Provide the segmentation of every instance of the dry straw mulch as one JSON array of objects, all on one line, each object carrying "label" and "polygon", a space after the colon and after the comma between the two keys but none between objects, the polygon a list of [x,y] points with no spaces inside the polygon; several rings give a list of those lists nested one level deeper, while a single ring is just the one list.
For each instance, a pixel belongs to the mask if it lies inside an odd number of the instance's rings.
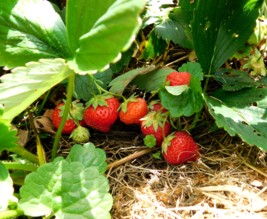
[{"label": "dry straw mulch", "polygon": [[[267,218],[267,154],[256,147],[249,146],[241,142],[239,138],[231,138],[224,131],[220,130],[213,133],[202,135],[195,137],[201,149],[201,158],[196,162],[175,166],[167,165],[164,160],[157,160],[152,156],[152,152],[127,162],[109,170],[107,174],[110,182],[111,192],[114,198],[114,203],[112,211],[112,218],[117,219],[150,219],[169,218],[167,219],[186,218],[193,218],[198,219],[207,218]],[[144,149],[140,133],[136,132],[117,132],[112,131],[108,136],[104,135],[94,143],[106,150],[108,157],[108,162],[111,163]]]}]

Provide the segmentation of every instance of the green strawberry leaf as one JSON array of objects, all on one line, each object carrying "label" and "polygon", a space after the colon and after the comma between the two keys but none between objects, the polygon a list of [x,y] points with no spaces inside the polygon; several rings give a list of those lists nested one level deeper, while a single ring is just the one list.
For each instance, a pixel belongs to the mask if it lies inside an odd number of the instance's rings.
[{"label": "green strawberry leaf", "polygon": [[68,57],[70,52],[69,52],[67,44],[65,25],[59,15],[57,14],[49,1],[37,0],[0,0],[0,12],[1,16],[0,23],[0,66],[5,66],[10,69],[16,67],[24,65],[30,61],[36,61],[42,58]]},{"label": "green strawberry leaf", "polygon": [[10,177],[9,173],[4,164],[0,162],[0,195],[1,193],[0,200],[0,210],[1,212],[7,210],[9,203],[9,201],[17,202],[18,201],[16,197],[14,196],[13,195],[14,191],[12,178]]},{"label": "green strawberry leaf", "polygon": [[17,146],[18,146],[18,142],[17,131],[11,127],[10,121],[3,119],[2,118],[3,111],[1,108],[0,113],[0,134],[1,132],[0,139],[0,152],[7,149],[14,148]]},{"label": "green strawberry leaf", "polygon": [[188,91],[186,90],[190,87],[187,85],[181,85],[179,86],[165,86],[165,89],[171,94],[175,96],[177,96],[186,91]]},{"label": "green strawberry leaf", "polygon": [[214,95],[214,97],[206,97],[205,100],[208,107],[210,113],[215,119],[217,126],[226,130],[231,136],[238,135],[242,140],[251,145],[255,145],[267,151],[266,140],[267,142],[267,136],[266,132],[267,126],[266,118],[267,98],[267,88],[249,88],[234,92],[227,92],[222,90],[218,90]]},{"label": "green strawberry leaf", "polygon": [[154,135],[146,135],[144,138],[144,144],[149,148],[155,147],[156,145],[156,139]]},{"label": "green strawberry leaf", "polygon": [[263,0],[241,0],[237,1],[227,0],[220,0],[216,1],[212,0],[203,0],[198,2],[193,18],[192,25],[192,32],[194,48],[199,61],[205,73],[212,73],[222,66],[222,64],[234,54],[237,50],[243,46],[253,32],[256,22],[256,20],[259,15],[259,10],[262,4]]},{"label": "green strawberry leaf", "polygon": [[84,74],[87,73],[94,73],[106,69],[110,63],[118,61],[120,57],[120,52],[125,51],[130,47],[141,25],[141,20],[139,15],[145,4],[145,1],[141,0],[109,0],[104,2],[93,0],[83,1],[69,0],[67,4],[67,11],[66,18],[67,32],[72,51],[75,52],[74,59],[69,61],[69,65],[78,73]]},{"label": "green strawberry leaf", "polygon": [[75,80],[75,88],[74,95],[76,99],[81,99],[85,101],[89,101],[93,96],[99,94],[99,91],[96,86],[93,79],[91,78],[93,77],[100,82],[100,86],[105,89],[107,88],[107,84],[111,81],[112,77],[112,73],[111,69],[107,69],[106,71],[97,73],[98,74],[90,75],[76,75]]},{"label": "green strawberry leaf", "polygon": [[139,75],[147,74],[155,69],[155,67],[151,66],[147,66],[149,67],[138,68],[127,72],[119,76],[114,79],[109,83],[110,89],[111,92],[119,94],[122,94],[124,90],[134,79],[136,77]]},{"label": "green strawberry leaf", "polygon": [[52,60],[48,59],[42,59],[37,62],[31,62],[27,63],[25,67],[18,67],[12,70],[12,73],[3,75],[0,79],[3,83],[0,83],[0,105],[2,104],[4,107],[4,113],[3,118],[11,120],[18,115],[23,111],[43,94],[57,84],[72,74],[74,74],[72,70],[69,69],[65,62],[65,60],[57,58]]},{"label": "green strawberry leaf", "polygon": [[204,103],[201,92],[197,92],[191,88],[190,87],[187,91],[182,93],[178,96],[173,95],[169,93],[166,89],[161,89],[159,92],[159,96],[161,100],[163,107],[169,110],[172,117],[190,116],[197,112],[199,112],[202,108]]},{"label": "green strawberry leaf", "polygon": [[[164,22],[157,26],[155,28],[156,33],[164,39],[168,39],[173,41],[175,44],[179,44],[181,46],[185,48],[193,48],[192,37],[192,29],[190,23],[193,17],[193,9],[196,5],[196,1],[193,3],[189,3],[189,0],[185,5],[185,1],[179,1],[180,7],[175,8],[169,13],[169,17],[163,21]],[[186,4],[190,4],[191,5],[186,5]]]},{"label": "green strawberry leaf", "polygon": [[263,77],[259,80],[255,80],[251,77],[250,77],[248,73],[243,71],[232,69],[222,69],[219,71],[215,72],[214,77],[218,82],[222,84],[222,88],[227,91],[235,91],[240,90],[244,88],[254,87],[267,85],[267,78],[265,77]]},{"label": "green strawberry leaf", "polygon": [[159,95],[162,104],[164,108],[168,109],[173,117],[190,116],[199,111],[203,108],[204,101],[202,97],[202,93],[201,80],[203,80],[203,74],[202,69],[199,63],[190,62],[182,65],[178,70],[180,72],[189,72],[191,75],[190,82],[189,86],[175,86],[178,88],[172,88],[170,91],[169,86],[167,86],[159,91]]},{"label": "green strawberry leaf", "polygon": [[165,79],[168,74],[176,70],[166,67],[162,67],[164,68],[155,69],[152,71],[146,74],[142,75],[138,75],[132,82],[132,84],[134,84],[138,86],[139,88],[149,92],[157,90],[165,84]]},{"label": "green strawberry leaf", "polygon": [[[75,218],[79,218],[83,219],[92,218],[106,219],[111,217],[109,212],[112,206],[112,196],[108,193],[109,189],[108,179],[101,173],[100,173],[96,163],[91,166],[86,160],[77,158],[80,155],[88,158],[94,155],[99,156],[99,153],[87,154],[93,151],[85,147],[84,150],[80,150],[76,151],[78,147],[74,147],[74,151],[70,153],[80,153],[76,155],[73,155],[65,160],[60,157],[56,159],[51,163],[47,163],[38,168],[36,172],[30,173],[25,179],[24,185],[21,187],[20,192],[21,199],[19,202],[19,207],[24,211],[25,215],[36,217],[45,215],[49,217],[63,218],[68,219]],[[90,158],[91,160],[96,158]]]},{"label": "green strawberry leaf", "polygon": [[93,166],[97,168],[100,173],[104,174],[107,169],[106,156],[105,152],[101,149],[99,148],[95,148],[95,146],[91,143],[87,143],[82,146],[77,144],[72,147],[72,149],[68,155],[66,159],[67,161],[72,162],[78,162],[82,163],[85,167],[88,167]]},{"label": "green strawberry leaf", "polygon": [[156,35],[154,31],[152,31],[149,35],[145,47],[140,56],[139,59],[143,59],[148,60],[155,58],[155,57],[160,55],[163,54],[168,44],[167,44],[166,40],[164,40]]}]

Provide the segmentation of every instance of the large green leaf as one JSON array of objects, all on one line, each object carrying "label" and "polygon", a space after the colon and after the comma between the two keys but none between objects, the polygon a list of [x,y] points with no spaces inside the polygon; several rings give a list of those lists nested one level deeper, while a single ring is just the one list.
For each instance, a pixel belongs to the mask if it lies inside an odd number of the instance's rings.
[{"label": "large green leaf", "polygon": [[110,87],[111,85],[110,91],[114,93],[121,94],[122,94],[125,88],[139,75],[147,74],[155,69],[155,67],[153,66],[146,66],[148,67],[139,68],[131,70],[119,76],[112,80],[109,84]]},{"label": "large green leaf", "polygon": [[[111,69],[107,69],[107,70],[97,73],[93,75],[76,75],[75,80],[75,92],[74,94],[75,98],[80,99],[81,99],[87,102],[89,100],[95,95],[99,94],[100,91],[97,88],[94,81],[95,80],[98,80],[99,84],[102,88],[106,89],[109,82],[111,81],[112,77],[112,73]],[[94,77],[94,80],[93,79],[92,77]]]},{"label": "large green leaf", "polygon": [[87,143],[82,146],[77,144],[72,147],[72,149],[68,155],[67,159],[66,160],[70,162],[80,162],[86,167],[88,167],[93,166],[97,168],[99,172],[104,174],[107,169],[106,157],[106,153],[102,149],[98,148],[94,148],[96,147],[91,143]]},{"label": "large green leaf", "polygon": [[37,0],[0,0],[0,66],[6,66],[7,68],[11,68],[21,66],[30,61],[36,61],[41,58],[68,57],[69,53],[67,42],[65,25],[60,17],[55,11],[49,1]]},{"label": "large green leaf", "polygon": [[162,67],[164,68],[155,69],[146,74],[143,75],[143,74],[138,75],[132,82],[132,84],[134,84],[138,86],[138,88],[148,91],[148,92],[157,90],[164,86],[165,80],[167,75],[172,72],[176,70],[173,69],[168,67]]},{"label": "large green leaf", "polygon": [[17,202],[17,199],[14,195],[13,197],[14,190],[13,186],[13,182],[10,176],[8,171],[3,163],[0,162],[0,194],[1,192],[0,201],[0,212],[3,211],[7,210],[8,204],[9,206],[9,201]]},{"label": "large green leaf", "polygon": [[267,128],[267,88],[252,88],[250,89],[244,89],[240,91],[234,92],[228,92],[220,90],[213,95],[216,97],[206,97],[205,100],[209,110],[211,114],[215,119],[217,126],[225,129],[231,136],[238,135],[241,139],[249,144],[257,146],[267,151],[267,136],[266,132]]},{"label": "large green leaf", "polygon": [[[19,202],[19,207],[24,211],[25,215],[32,216],[54,216],[59,219],[71,219],[75,218],[80,219],[86,219],[91,218],[98,219],[109,219],[111,217],[109,212],[112,206],[112,196],[108,193],[109,189],[108,179],[98,170],[97,163],[93,163],[92,165],[83,158],[87,157],[91,160],[96,160],[101,161],[99,164],[101,165],[103,159],[90,156],[99,156],[99,153],[89,153],[95,151],[84,148],[84,150],[75,150],[78,148],[74,146],[74,151],[71,150],[72,156],[65,160],[60,157],[54,160],[53,162],[45,164],[38,168],[36,172],[32,172],[27,176],[23,185],[20,190],[21,199]],[[79,159],[79,154],[84,157]]]},{"label": "large green leaf", "polygon": [[[69,61],[70,66],[77,72],[82,74],[87,73],[94,73],[100,70],[100,71],[106,68],[112,62],[116,62],[120,57],[120,52],[128,49],[131,45],[141,25],[141,21],[139,15],[144,6],[145,1],[141,0],[118,0],[108,1],[107,5],[100,1],[85,1],[90,4],[83,7],[88,8],[81,12],[81,17],[74,21],[70,21],[73,19],[71,10],[76,10],[68,6],[79,4],[73,2],[76,0],[70,0],[68,4],[67,21],[68,35],[70,43],[72,46],[72,50],[76,49],[76,53],[74,59]],[[75,32],[80,24],[82,28],[74,37],[69,35]],[[82,16],[85,12],[87,16]],[[77,42],[77,37],[79,37],[79,42]],[[73,16],[77,18],[78,14]],[[90,21],[92,15],[93,20]],[[87,24],[88,26],[87,32],[86,29]]]},{"label": "large green leaf", "polygon": [[66,64],[65,60],[57,58],[52,60],[48,59],[42,59],[38,62],[31,62],[27,63],[25,67],[18,67],[13,70],[11,74],[7,74],[3,75],[0,79],[3,83],[0,83],[0,105],[2,104],[4,107],[4,113],[3,118],[12,120],[12,119],[23,111],[43,94],[57,84],[72,74],[74,74],[72,70],[70,70]]},{"label": "large green leaf", "polygon": [[196,54],[205,73],[212,73],[222,66],[222,64],[236,52],[240,48],[241,48],[248,39],[252,33],[256,23],[256,20],[259,14],[259,8],[261,7],[263,0],[240,0],[236,1],[230,0],[199,0],[194,16],[192,24],[192,31],[194,47]]},{"label": "large green leaf", "polygon": [[189,86],[182,85],[175,88],[171,88],[167,86],[159,91],[159,95],[162,104],[164,108],[168,109],[173,117],[190,116],[197,112],[198,112],[202,109],[204,102],[202,95],[202,91],[201,82],[203,79],[203,74],[202,69],[199,63],[194,63],[190,62],[182,65],[178,70],[180,72],[189,72],[191,75],[190,82]]},{"label": "large green leaf", "polygon": [[1,132],[0,139],[0,151],[10,149],[15,147],[19,145],[18,144],[17,132],[14,128],[13,130],[9,122],[1,118],[1,115],[0,117],[0,134]]},{"label": "large green leaf", "polygon": [[219,71],[215,72],[214,77],[216,80],[222,84],[222,88],[227,91],[235,91],[240,90],[244,88],[254,87],[261,86],[266,86],[267,84],[267,77],[262,77],[261,79],[257,80],[253,78],[246,72],[234,69],[222,69]]}]

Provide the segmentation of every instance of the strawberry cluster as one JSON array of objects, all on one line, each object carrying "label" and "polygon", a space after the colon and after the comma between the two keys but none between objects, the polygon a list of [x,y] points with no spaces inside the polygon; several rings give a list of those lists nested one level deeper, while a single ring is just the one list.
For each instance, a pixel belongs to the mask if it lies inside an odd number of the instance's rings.
[{"label": "strawberry cluster", "polygon": [[[87,126],[91,128],[104,133],[109,131],[113,125],[118,119],[123,123],[127,125],[131,125],[135,124],[140,126],[141,131],[144,136],[144,140],[148,139],[153,140],[152,144],[144,142],[148,146],[155,146],[162,147],[162,154],[166,161],[171,164],[179,164],[190,161],[195,161],[199,156],[199,149],[194,140],[188,132],[175,130],[172,126],[172,119],[168,110],[164,108],[159,100],[154,100],[147,102],[144,98],[132,96],[120,103],[118,98],[109,94],[102,94],[94,97],[88,102],[87,101],[85,108],[81,103],[73,102],[69,111],[69,116],[63,128],[62,134],[71,134],[70,136],[78,143],[83,143],[89,141],[89,130],[83,126]],[[171,72],[166,78],[166,85],[172,86],[189,85],[191,74],[187,72]],[[64,107],[64,103],[60,103],[54,110],[52,114],[52,121],[55,127],[58,128],[60,123]]]}]

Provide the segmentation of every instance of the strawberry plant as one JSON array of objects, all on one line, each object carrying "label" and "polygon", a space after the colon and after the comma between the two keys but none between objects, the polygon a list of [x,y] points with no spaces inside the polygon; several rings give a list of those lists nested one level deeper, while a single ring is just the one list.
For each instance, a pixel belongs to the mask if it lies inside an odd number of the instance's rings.
[{"label": "strawberry plant", "polygon": [[[112,198],[108,193],[109,188],[107,179],[103,175],[106,169],[105,157],[102,150],[96,149],[91,144],[82,146],[77,145],[73,147],[66,159],[57,156],[58,145],[61,133],[69,133],[74,130],[66,129],[66,125],[70,121],[68,117],[77,116],[72,114],[71,103],[74,94],[74,87],[78,82],[74,78],[93,77],[88,75],[109,69],[110,64],[119,60],[122,52],[130,47],[141,25],[140,15],[145,3],[141,0],[127,1],[121,0],[117,1],[113,0],[108,1],[104,4],[100,1],[94,1],[70,0],[66,1],[65,17],[59,8],[48,1],[38,0],[5,0],[0,3],[1,20],[0,25],[1,32],[0,41],[0,65],[11,72],[3,75],[0,80],[0,128],[1,132],[0,143],[0,150],[6,150],[13,152],[34,163],[26,165],[17,164],[17,168],[31,172],[26,177],[20,191],[20,200],[14,199],[11,187],[13,182],[1,162],[1,167],[3,175],[1,179],[9,193],[5,197],[1,196],[1,208],[0,217],[14,217],[24,214],[30,216],[40,216],[62,218],[82,217],[87,218],[110,218],[109,210],[112,204]],[[45,93],[50,91],[57,84],[67,82],[67,93],[63,111],[59,112],[57,107],[54,112],[53,120],[57,130],[52,148],[52,156],[50,162],[46,163],[47,159],[39,137],[37,135],[37,156],[17,144],[16,130],[11,126],[12,120],[21,114]],[[76,132],[71,136],[79,141],[84,142],[84,133],[78,136]],[[80,131],[79,116],[72,126]],[[12,207],[8,206],[11,199]]]},{"label": "strawberry plant", "polygon": [[[110,0],[106,1],[82,0],[52,1],[42,0],[1,0],[0,5],[0,65],[6,70],[0,78],[0,152],[7,151],[7,159],[0,162],[0,194],[0,218],[9,218],[21,216],[52,218],[111,218],[110,211],[113,202],[105,172],[108,168],[105,151],[88,142],[90,137],[89,128],[96,132],[109,132],[117,120],[125,125],[134,125],[140,128],[145,144],[150,147],[159,146],[133,154],[132,159],[157,149],[161,150],[164,158],[167,162],[174,165],[197,160],[200,156],[200,149],[189,132],[200,131],[203,124],[209,126],[211,131],[218,128],[223,128],[232,136],[238,135],[243,141],[267,151],[266,142],[266,73],[264,52],[265,36],[255,26],[263,0],[242,0],[238,1],[226,0],[181,0],[176,5],[172,1],[150,0]],[[19,145],[17,131],[13,123],[17,121],[31,120],[32,115],[38,115],[46,101],[55,90],[65,99],[64,103],[55,106],[51,117],[56,131],[51,147],[51,155],[46,151],[39,133],[32,127],[37,145],[33,151]],[[68,134],[76,142],[65,157],[59,156],[59,144],[62,134]],[[214,119],[214,124],[210,124],[202,118],[203,111]],[[174,45],[183,48],[185,52],[167,50]],[[13,184],[19,185],[19,189],[14,189]],[[58,90],[63,87],[64,91]]]}]

